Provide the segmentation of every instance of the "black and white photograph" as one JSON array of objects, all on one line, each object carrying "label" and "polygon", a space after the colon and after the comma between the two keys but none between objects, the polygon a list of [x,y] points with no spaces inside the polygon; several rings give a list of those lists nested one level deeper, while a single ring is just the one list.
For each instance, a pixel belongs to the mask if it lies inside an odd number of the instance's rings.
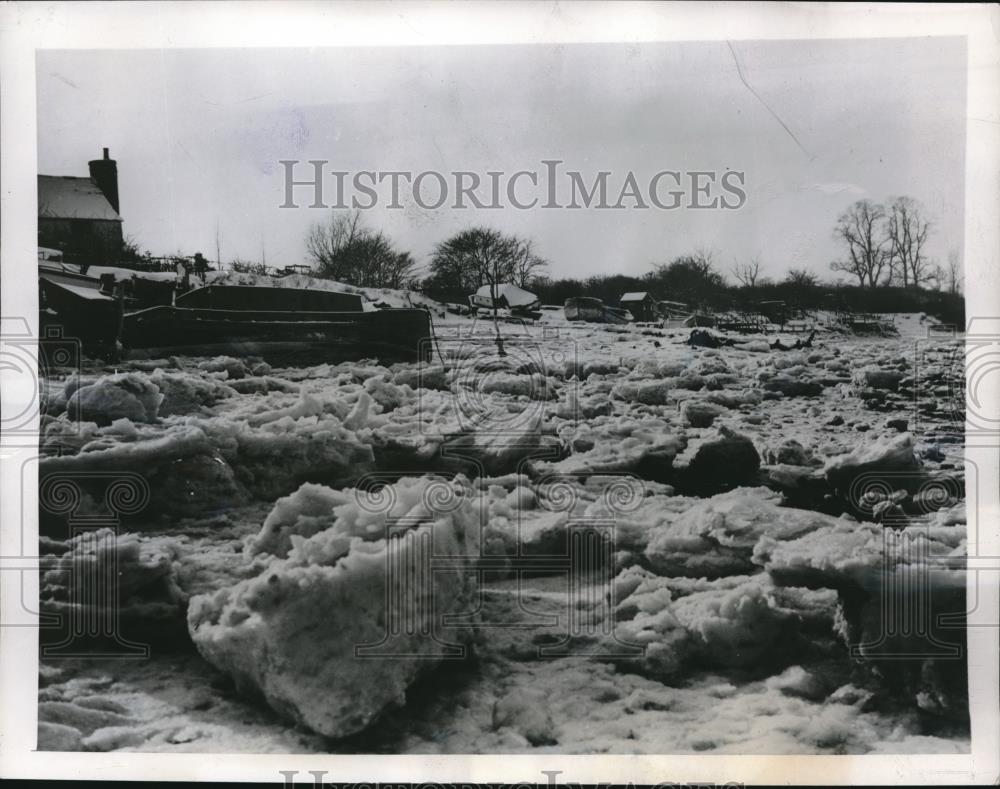
[{"label": "black and white photograph", "polygon": [[[999,67],[945,23],[946,7],[866,7],[900,21],[899,31],[777,35],[787,4],[742,8],[762,22],[739,35],[546,40],[545,31],[488,44],[423,39],[456,5],[302,6],[320,27],[359,14],[367,26],[412,27],[407,45],[358,40],[263,46],[183,40],[130,45],[124,26],[73,45],[32,45],[31,127],[5,111],[4,131],[31,129],[19,229],[4,237],[4,291],[16,264],[20,297],[3,300],[3,484],[21,503],[4,509],[4,625],[30,709],[18,725],[35,755],[286,755],[267,781],[343,780],[297,757],[533,757],[531,782],[555,786],[560,757],[948,757],[936,780],[996,781],[995,752],[973,741],[996,736],[997,486],[1000,314],[982,309],[999,278],[995,192],[979,198],[978,184],[996,184],[998,101],[981,106],[981,80],[995,86]],[[560,29],[615,16],[615,5],[510,6]],[[223,29],[235,8],[162,5],[197,31]],[[680,7],[622,5],[625,18],[683,19]],[[857,768],[824,776],[836,784],[880,779]],[[988,27],[997,9],[956,7]],[[503,10],[486,4],[462,10],[479,22]],[[650,771],[646,782],[683,780],[686,773]],[[729,5],[692,6],[719,23]],[[856,14],[821,5],[812,21]]]}]

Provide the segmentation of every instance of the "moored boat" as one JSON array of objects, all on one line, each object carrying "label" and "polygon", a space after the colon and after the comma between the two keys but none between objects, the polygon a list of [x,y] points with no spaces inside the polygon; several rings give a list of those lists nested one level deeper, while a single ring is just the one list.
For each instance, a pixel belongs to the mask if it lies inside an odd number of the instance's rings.
[{"label": "moored boat", "polygon": [[210,285],[178,295],[173,303],[130,310],[121,284],[112,277],[92,278],[63,264],[39,263],[40,308],[43,325],[60,329],[61,336],[79,342],[85,353],[112,358],[147,358],[174,354],[193,355],[254,355],[276,363],[340,361],[368,358],[390,361],[415,361],[431,359],[433,335],[428,311],[414,308],[365,309],[361,295],[326,290],[236,285]]},{"label": "moored boat", "polygon": [[571,297],[564,303],[564,312],[567,320],[574,321],[603,322],[604,312],[604,304],[600,299],[589,297]]},{"label": "moored boat", "polygon": [[564,307],[564,313],[567,320],[609,324],[624,324],[632,322],[634,316],[626,309],[609,306],[599,299],[591,297],[572,297],[566,300]]},{"label": "moored boat", "polygon": [[368,311],[237,310],[195,307],[159,306],[127,314],[123,320],[122,343],[127,357],[144,357],[176,354],[199,355],[251,355],[285,364],[310,360],[343,361],[370,357],[385,361],[427,361],[431,359],[432,338],[428,313],[421,309],[392,309]]},{"label": "moored boat", "polygon": [[603,322],[613,324],[626,324],[633,321],[632,313],[626,309],[613,307],[604,305]]}]

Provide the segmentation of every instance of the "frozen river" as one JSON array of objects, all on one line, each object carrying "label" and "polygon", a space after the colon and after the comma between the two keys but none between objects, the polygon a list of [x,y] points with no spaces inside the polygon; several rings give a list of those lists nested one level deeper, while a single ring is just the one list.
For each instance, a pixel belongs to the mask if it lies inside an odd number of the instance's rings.
[{"label": "frozen river", "polygon": [[[257,360],[173,358],[54,372],[44,383],[41,483],[42,611],[76,619],[106,615],[109,604],[88,591],[85,580],[114,567],[117,603],[109,656],[43,657],[39,688],[40,749],[237,752],[882,753],[967,751],[969,739],[961,624],[947,631],[905,618],[965,612],[964,373],[949,338],[929,336],[922,318],[898,315],[901,337],[863,339],[821,331],[808,348],[773,350],[773,337],[734,337],[736,344],[715,348],[690,346],[688,330],[571,324],[554,317],[528,328],[502,323],[506,356],[497,356],[492,323],[451,317],[438,323],[439,349],[432,364],[350,363],[287,368]],[[133,486],[114,529],[69,539],[68,525],[106,516],[116,479]],[[75,498],[68,509],[59,487],[68,483]],[[56,643],[67,634],[55,628],[42,642]],[[145,659],[119,658],[147,646]],[[785,348],[804,336],[783,335]]]}]

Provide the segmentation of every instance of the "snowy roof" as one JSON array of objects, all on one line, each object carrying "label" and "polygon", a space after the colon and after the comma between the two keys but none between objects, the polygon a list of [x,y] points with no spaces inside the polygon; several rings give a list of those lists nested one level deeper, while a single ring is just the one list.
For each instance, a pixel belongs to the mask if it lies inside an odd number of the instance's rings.
[{"label": "snowy roof", "polygon": [[629,292],[622,295],[620,299],[621,302],[628,302],[632,301],[639,302],[646,300],[650,295],[646,292]]},{"label": "snowy roof", "polygon": [[[504,298],[509,307],[525,307],[533,304],[539,300],[536,295],[517,286],[511,283],[503,283],[495,286],[497,299]],[[476,291],[476,296],[481,298],[488,299],[492,298],[492,290],[490,285],[484,285]]]},{"label": "snowy roof", "polygon": [[103,193],[92,179],[88,177],[54,176],[38,175],[38,195],[39,217],[63,219],[81,219],[115,221],[122,221],[121,217],[113,208]]},{"label": "snowy roof", "polygon": [[132,278],[156,281],[175,281],[178,277],[176,271],[160,272],[152,272],[109,266],[92,265],[87,269],[90,275],[99,277],[103,274],[113,274],[118,282]]}]

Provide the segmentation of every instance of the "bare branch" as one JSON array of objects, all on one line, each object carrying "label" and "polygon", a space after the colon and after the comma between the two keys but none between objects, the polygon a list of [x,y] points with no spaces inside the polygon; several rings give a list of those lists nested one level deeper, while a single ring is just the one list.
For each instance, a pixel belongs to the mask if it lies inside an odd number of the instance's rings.
[{"label": "bare branch", "polygon": [[758,255],[747,262],[741,263],[735,261],[731,272],[738,283],[745,288],[752,288],[756,286],[760,275],[760,260]]},{"label": "bare branch", "polygon": [[[885,207],[867,200],[856,202],[838,218],[833,237],[845,243],[849,258],[832,262],[830,267],[836,271],[842,271],[858,278],[859,285],[874,288],[888,283],[892,273],[892,262],[891,245],[883,226],[886,216]],[[883,273],[890,275],[883,281]]]}]

